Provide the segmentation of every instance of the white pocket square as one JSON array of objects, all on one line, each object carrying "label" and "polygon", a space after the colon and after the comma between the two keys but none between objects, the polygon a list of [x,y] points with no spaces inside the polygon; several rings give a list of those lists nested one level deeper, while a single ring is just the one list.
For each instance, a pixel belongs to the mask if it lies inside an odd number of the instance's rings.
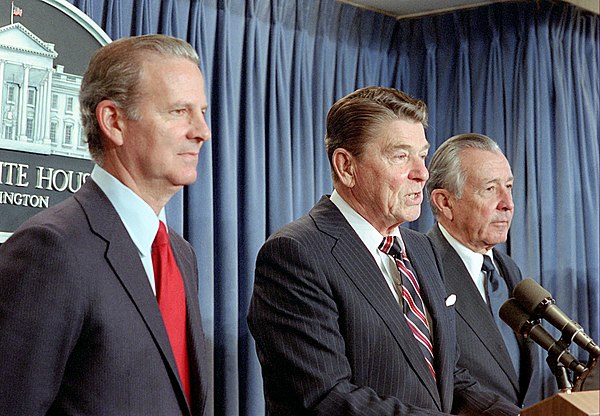
[{"label": "white pocket square", "polygon": [[445,303],[447,307],[453,306],[456,302],[457,297],[456,296],[455,294],[451,294],[445,299]]}]

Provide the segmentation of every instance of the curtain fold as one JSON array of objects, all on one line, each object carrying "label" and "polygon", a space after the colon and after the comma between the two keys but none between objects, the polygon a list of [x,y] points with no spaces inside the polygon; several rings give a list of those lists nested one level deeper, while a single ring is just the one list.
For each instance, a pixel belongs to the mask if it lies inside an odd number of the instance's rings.
[{"label": "curtain fold", "polygon": [[245,138],[239,142],[239,163],[237,174],[239,182],[244,184],[239,193],[239,210],[244,213],[238,220],[238,229],[241,238],[238,247],[239,265],[237,277],[239,285],[239,316],[238,333],[240,346],[239,357],[239,397],[240,415],[264,414],[261,384],[255,381],[261,379],[260,370],[256,357],[252,338],[245,323],[245,317],[252,291],[252,279],[246,278],[253,275],[254,260],[267,232],[265,221],[256,221],[267,218],[266,198],[266,132],[265,123],[266,105],[265,88],[256,88],[257,85],[266,85],[267,71],[267,49],[260,46],[267,44],[269,37],[269,25],[265,23],[270,21],[270,2],[266,0],[252,0],[246,2],[245,29],[242,64],[241,95],[240,101],[244,109],[241,115],[241,136]]},{"label": "curtain fold", "polygon": [[134,3],[133,7],[134,19],[132,23],[132,33],[135,35],[141,35],[151,33],[155,33],[157,29],[155,25],[157,20],[156,12],[159,10],[155,7],[152,7],[150,0],[141,0]]},{"label": "curtain fold", "polygon": [[[598,341],[599,279],[599,95],[598,72],[599,17],[563,3],[545,1],[504,3],[438,15],[400,21],[329,0],[69,0],[96,21],[114,39],[135,34],[164,33],[188,40],[199,52],[209,103],[207,117],[214,136],[201,151],[198,182],[182,191],[168,204],[168,220],[193,244],[198,255],[201,312],[209,347],[211,385],[209,415],[264,415],[261,375],[253,342],[246,325],[246,314],[252,290],[255,257],[264,240],[279,227],[307,212],[322,194],[332,192],[329,164],[324,147],[325,117],[332,102],[355,89],[369,85],[393,86],[425,100],[431,110],[427,135],[433,151],[449,136],[466,131],[480,132],[494,138],[507,155],[515,176],[514,197],[516,209],[508,243],[500,247],[513,257],[525,275],[534,278],[553,294],[559,307]],[[540,347],[540,362],[545,379],[538,389],[548,396],[557,390]],[[406,226],[426,232],[433,223],[428,203],[424,203],[420,219]]]}]

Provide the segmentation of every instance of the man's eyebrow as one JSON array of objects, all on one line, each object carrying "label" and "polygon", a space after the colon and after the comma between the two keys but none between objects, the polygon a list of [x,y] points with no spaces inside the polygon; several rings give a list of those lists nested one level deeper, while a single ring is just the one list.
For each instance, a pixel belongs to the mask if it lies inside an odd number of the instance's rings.
[{"label": "man's eyebrow", "polygon": [[[414,146],[409,144],[399,143],[395,143],[388,148],[391,150],[409,150],[413,148],[414,148]],[[429,142],[425,145],[416,151],[422,151],[429,150],[431,146]]]},{"label": "man's eyebrow", "polygon": [[510,178],[504,179],[500,177],[495,177],[487,179],[484,180],[484,184],[497,183],[514,182],[514,178],[512,175]]}]

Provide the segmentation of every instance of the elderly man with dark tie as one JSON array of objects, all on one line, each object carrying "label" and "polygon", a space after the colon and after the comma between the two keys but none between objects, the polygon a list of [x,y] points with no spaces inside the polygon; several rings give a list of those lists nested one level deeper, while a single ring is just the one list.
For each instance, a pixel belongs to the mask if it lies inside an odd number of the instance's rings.
[{"label": "elderly man with dark tie", "polygon": [[441,257],[448,290],[457,294],[457,336],[461,352],[458,365],[466,368],[483,385],[494,390],[518,406],[528,406],[542,399],[537,360],[537,348],[530,340],[516,334],[498,316],[499,307],[508,299],[513,287],[523,278],[515,261],[494,246],[506,242],[514,211],[512,195],[513,176],[509,163],[497,144],[487,136],[475,133],[464,133],[448,139],[435,151],[429,166],[430,177],[426,186],[432,210],[437,222],[428,233]]}]

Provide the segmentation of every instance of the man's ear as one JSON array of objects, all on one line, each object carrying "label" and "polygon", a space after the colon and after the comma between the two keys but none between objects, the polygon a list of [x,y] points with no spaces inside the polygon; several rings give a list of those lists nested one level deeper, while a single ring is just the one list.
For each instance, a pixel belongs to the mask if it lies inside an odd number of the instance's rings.
[{"label": "man's ear", "polygon": [[337,148],[334,152],[332,156],[332,166],[337,177],[340,182],[345,186],[349,188],[353,187],[355,183],[355,158],[347,150],[342,148]]},{"label": "man's ear", "polygon": [[431,196],[430,201],[432,205],[436,207],[439,212],[439,215],[444,217],[451,222],[453,219],[453,214],[452,210],[453,206],[453,198],[452,194],[448,191],[444,189],[436,189],[431,192]]},{"label": "man's ear", "polygon": [[117,147],[123,145],[123,136],[124,136],[122,119],[124,119],[124,111],[119,108],[112,100],[103,100],[96,106],[96,117],[98,121],[100,129],[109,142],[108,144]]}]

